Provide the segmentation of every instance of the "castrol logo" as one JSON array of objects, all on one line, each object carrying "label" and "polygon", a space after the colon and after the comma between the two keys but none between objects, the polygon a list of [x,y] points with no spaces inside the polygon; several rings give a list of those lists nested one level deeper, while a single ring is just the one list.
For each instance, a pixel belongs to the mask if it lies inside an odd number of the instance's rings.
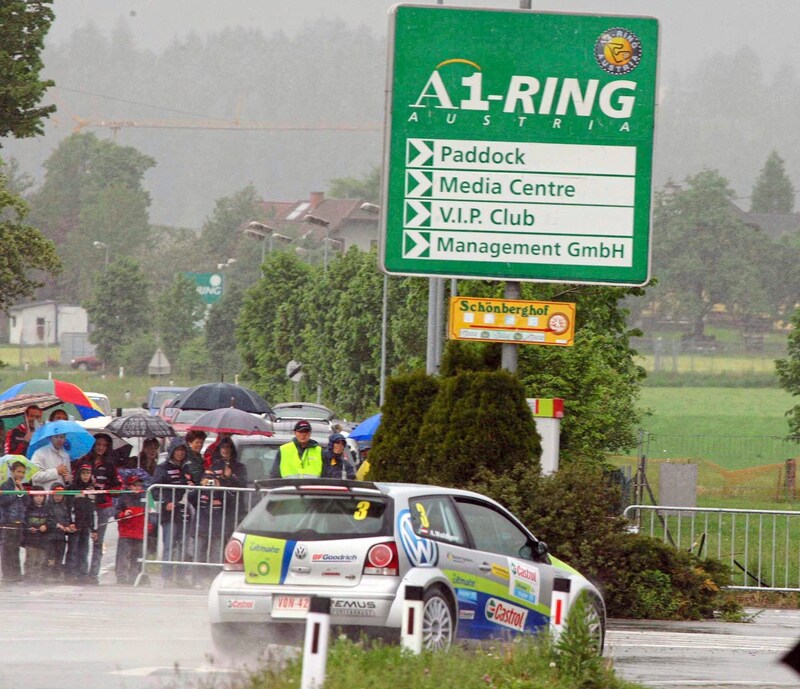
[{"label": "castrol logo", "polygon": [[485,615],[487,620],[496,624],[519,631],[524,629],[528,611],[522,608],[494,598],[489,598],[485,607]]}]

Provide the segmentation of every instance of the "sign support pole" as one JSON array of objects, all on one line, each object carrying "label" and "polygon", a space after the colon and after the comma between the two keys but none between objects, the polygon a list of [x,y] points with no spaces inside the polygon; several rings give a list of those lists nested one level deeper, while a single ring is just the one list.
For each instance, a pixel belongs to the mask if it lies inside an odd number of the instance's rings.
[{"label": "sign support pole", "polygon": [[[501,368],[513,374],[517,373],[518,355],[518,344],[505,343],[501,345]],[[510,299],[519,299],[521,294],[521,287],[519,282],[515,281],[509,281],[505,283],[504,297]]]}]

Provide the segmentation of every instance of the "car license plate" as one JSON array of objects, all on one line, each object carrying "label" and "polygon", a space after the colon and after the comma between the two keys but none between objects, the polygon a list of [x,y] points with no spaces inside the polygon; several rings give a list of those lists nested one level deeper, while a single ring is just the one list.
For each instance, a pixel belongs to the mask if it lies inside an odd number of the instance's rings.
[{"label": "car license plate", "polygon": [[278,595],[273,597],[272,612],[272,617],[291,618],[303,618],[307,615],[310,603],[310,596],[292,596]]}]

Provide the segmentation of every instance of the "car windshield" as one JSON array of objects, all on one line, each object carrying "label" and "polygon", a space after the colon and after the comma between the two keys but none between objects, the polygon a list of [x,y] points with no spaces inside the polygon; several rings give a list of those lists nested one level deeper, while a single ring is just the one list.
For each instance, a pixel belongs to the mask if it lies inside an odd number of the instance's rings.
[{"label": "car windshield", "polygon": [[199,410],[191,409],[189,410],[178,410],[177,414],[172,419],[172,423],[193,423],[197,419],[208,411],[204,410]]},{"label": "car windshield", "polygon": [[383,497],[356,495],[305,494],[297,495],[276,494],[267,497],[248,514],[238,529],[249,534],[292,540],[323,540],[365,538],[391,534],[391,518],[388,498]]},{"label": "car windshield", "polygon": [[296,405],[285,407],[275,407],[273,411],[280,418],[296,418],[312,420],[327,420],[331,419],[333,415],[331,411],[323,408],[313,407],[308,407]]},{"label": "car windshield", "polygon": [[163,402],[174,399],[179,392],[172,390],[166,391],[161,391],[154,393],[151,402],[151,406],[156,408],[160,407]]}]

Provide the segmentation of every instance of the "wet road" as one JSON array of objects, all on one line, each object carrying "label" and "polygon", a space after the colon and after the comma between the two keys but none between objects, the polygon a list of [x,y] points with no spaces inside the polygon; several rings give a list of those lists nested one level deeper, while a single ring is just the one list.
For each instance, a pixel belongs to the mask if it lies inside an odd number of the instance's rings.
[{"label": "wet road", "polygon": [[[208,686],[215,677],[221,687],[240,670],[213,655],[206,613],[206,597],[204,591],[114,587],[106,575],[101,586],[92,587],[32,585],[0,588],[0,646],[3,650],[0,665],[0,686],[4,689],[156,689]],[[609,626],[607,652],[620,676],[657,689],[723,689],[735,687],[800,687],[800,677],[776,661],[800,636],[800,611],[765,611],[751,624],[729,624],[717,622],[679,623],[613,620]]]},{"label": "wet road", "polygon": [[612,620],[609,625],[607,655],[614,659],[614,667],[623,678],[655,688],[684,689],[722,689],[738,687],[752,687],[760,689],[800,687],[800,676],[779,661],[786,651],[790,650],[800,638],[800,611],[760,610],[751,623],[737,624],[714,621],[692,622],[667,622]]}]

